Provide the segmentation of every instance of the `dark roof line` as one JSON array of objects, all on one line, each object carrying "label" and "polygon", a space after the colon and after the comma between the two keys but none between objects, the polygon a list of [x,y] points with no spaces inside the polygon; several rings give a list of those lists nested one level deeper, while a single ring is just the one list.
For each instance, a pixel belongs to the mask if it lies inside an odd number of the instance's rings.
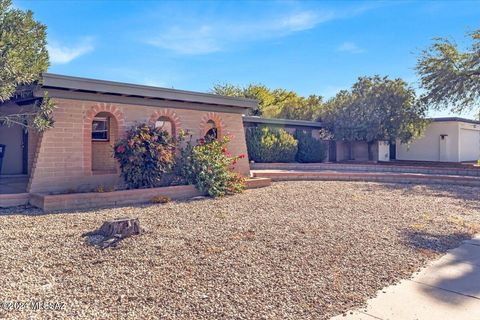
[{"label": "dark roof line", "polygon": [[161,99],[177,101],[194,102],[206,104],[219,105],[246,109],[256,107],[258,102],[256,100],[237,97],[229,97],[206,93],[164,88],[142,85],[102,80],[69,76],[47,73],[42,73],[43,78],[42,87],[47,88],[60,88],[74,91],[93,92],[130,96]]},{"label": "dark roof line", "polygon": [[458,117],[437,117],[428,119],[434,122],[462,122],[474,124],[479,124],[480,126],[480,121]]},{"label": "dark roof line", "polygon": [[243,116],[243,121],[245,122],[252,123],[271,124],[278,125],[282,125],[299,126],[306,127],[323,128],[323,124],[321,122],[302,120],[281,119],[273,118],[264,118],[257,116]]}]

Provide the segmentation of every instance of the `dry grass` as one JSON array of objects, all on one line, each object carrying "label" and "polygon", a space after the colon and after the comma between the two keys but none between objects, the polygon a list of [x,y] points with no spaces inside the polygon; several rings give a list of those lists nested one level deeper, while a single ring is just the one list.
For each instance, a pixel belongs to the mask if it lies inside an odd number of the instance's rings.
[{"label": "dry grass", "polygon": [[[0,318],[19,319],[26,318],[127,319],[323,319],[360,305],[378,290],[403,278],[478,230],[480,201],[478,189],[465,187],[384,185],[371,183],[319,182],[278,182],[269,188],[250,190],[243,194],[216,200],[208,199],[199,201],[32,216],[16,210],[3,210],[4,216],[0,216],[0,284]],[[126,239],[115,249],[100,250],[84,244],[81,234],[96,228],[105,220],[122,216],[138,217],[148,231],[143,235]],[[64,303],[62,310],[31,310],[28,306],[15,311],[2,307],[2,301],[33,301]]]}]

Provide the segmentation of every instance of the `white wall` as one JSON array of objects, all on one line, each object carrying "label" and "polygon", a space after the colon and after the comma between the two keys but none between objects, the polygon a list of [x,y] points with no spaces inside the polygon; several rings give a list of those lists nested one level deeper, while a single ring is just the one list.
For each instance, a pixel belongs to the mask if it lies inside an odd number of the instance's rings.
[{"label": "white wall", "polygon": [[378,141],[378,161],[390,161],[390,146],[388,141]]},{"label": "white wall", "polygon": [[480,125],[476,124],[464,123],[460,123],[459,129],[460,131],[460,148],[459,146],[460,161],[475,161],[480,159]]},{"label": "white wall", "polygon": [[[462,161],[459,156],[459,143],[460,123],[455,121],[445,121],[441,122],[432,122],[427,128],[422,137],[408,144],[402,144],[397,141],[396,148],[396,159],[400,160],[429,161],[438,161],[457,162]],[[446,135],[442,142],[441,135]]]}]

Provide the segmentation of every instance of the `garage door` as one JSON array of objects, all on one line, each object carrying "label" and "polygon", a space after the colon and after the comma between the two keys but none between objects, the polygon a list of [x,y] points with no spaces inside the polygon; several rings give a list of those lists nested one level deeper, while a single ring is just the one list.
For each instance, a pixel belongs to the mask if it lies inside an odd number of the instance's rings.
[{"label": "garage door", "polygon": [[480,130],[476,129],[460,129],[460,161],[473,161],[480,160]]}]

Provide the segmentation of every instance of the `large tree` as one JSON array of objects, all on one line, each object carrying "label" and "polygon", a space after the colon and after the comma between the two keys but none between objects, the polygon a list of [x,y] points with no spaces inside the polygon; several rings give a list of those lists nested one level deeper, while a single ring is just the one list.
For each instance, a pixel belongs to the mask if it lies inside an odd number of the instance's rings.
[{"label": "large tree", "polygon": [[464,50],[461,50],[456,43],[450,40],[442,38],[436,38],[431,46],[423,51],[417,62],[416,69],[420,77],[422,87],[426,92],[421,98],[423,102],[437,109],[451,109],[452,112],[460,112],[474,110],[480,111],[480,30],[470,33],[472,44]]},{"label": "large tree", "polygon": [[[11,0],[0,0],[0,104],[10,100],[19,86],[40,82],[41,73],[46,71],[49,65],[49,59],[46,47],[46,26],[34,20],[33,14],[30,10],[24,11],[12,7]],[[54,106],[46,95],[42,100],[38,102],[32,107],[23,109],[16,113],[2,114],[0,109],[0,125],[7,125],[16,124],[27,127],[33,127],[38,130],[44,130],[52,125],[51,112]]]},{"label": "large tree", "polygon": [[[386,77],[375,76],[371,77],[360,77],[350,90],[342,90],[333,98],[326,103],[325,109],[321,116],[322,120],[335,139],[349,142],[358,141],[366,141],[370,147],[373,142],[382,140],[394,142],[398,139],[402,142],[407,143],[421,134],[426,124],[424,118],[427,110],[424,105],[418,103],[413,89],[408,86],[406,82],[400,79],[390,79]],[[350,158],[353,152],[350,148]]]},{"label": "large tree", "polygon": [[245,87],[238,86],[230,84],[216,84],[212,90],[213,93],[228,96],[244,97],[258,100],[259,104],[258,109],[252,110],[251,115],[262,116],[268,118],[281,118],[303,120],[316,120],[323,106],[323,101],[321,96],[313,95],[306,97],[302,97],[295,92],[284,89],[271,89],[263,85],[257,84],[251,84]]}]

